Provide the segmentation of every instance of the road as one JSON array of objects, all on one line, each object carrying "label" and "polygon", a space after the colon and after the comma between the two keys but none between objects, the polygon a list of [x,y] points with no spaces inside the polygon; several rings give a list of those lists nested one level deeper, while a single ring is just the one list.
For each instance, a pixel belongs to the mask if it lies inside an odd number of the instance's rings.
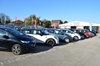
[{"label": "road", "polygon": [[20,55],[15,55],[10,52],[6,51],[1,49],[0,52],[0,66],[100,66],[100,38],[98,36],[99,34],[96,36],[88,39],[82,40],[75,42],[68,43],[68,44],[61,42],[60,45],[52,47],[43,45],[37,45],[32,52],[26,54]]}]

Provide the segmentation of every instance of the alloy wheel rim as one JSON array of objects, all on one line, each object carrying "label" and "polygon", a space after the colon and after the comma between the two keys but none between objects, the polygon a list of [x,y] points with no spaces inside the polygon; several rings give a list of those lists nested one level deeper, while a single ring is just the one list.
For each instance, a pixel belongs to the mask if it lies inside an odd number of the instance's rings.
[{"label": "alloy wheel rim", "polygon": [[66,42],[69,42],[69,39],[65,39]]},{"label": "alloy wheel rim", "polygon": [[15,54],[20,54],[21,50],[20,46],[18,45],[14,45],[12,48],[12,52]]}]

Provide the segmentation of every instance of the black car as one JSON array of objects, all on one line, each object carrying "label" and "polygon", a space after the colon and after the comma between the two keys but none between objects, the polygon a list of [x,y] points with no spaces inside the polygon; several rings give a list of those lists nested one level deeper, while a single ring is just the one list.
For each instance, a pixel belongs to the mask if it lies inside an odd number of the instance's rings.
[{"label": "black car", "polygon": [[95,37],[97,35],[97,32],[94,30],[91,30],[93,31],[89,31],[94,34]]},{"label": "black car", "polygon": [[79,34],[81,37],[81,39],[83,39],[87,38],[87,35],[83,34],[85,33],[80,30],[73,29],[69,29],[72,31]]},{"label": "black car", "polygon": [[19,55],[25,52],[30,49],[34,48],[36,44],[34,39],[30,36],[24,35],[26,34],[21,33],[18,31],[14,29],[7,27],[0,26],[0,47],[2,47],[10,49],[12,52],[13,53],[16,55]]}]

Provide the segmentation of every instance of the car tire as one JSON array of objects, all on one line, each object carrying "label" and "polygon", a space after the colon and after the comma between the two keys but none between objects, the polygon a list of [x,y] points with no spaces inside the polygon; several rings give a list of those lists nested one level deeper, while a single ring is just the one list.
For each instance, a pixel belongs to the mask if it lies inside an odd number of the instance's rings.
[{"label": "car tire", "polygon": [[78,41],[80,39],[76,36],[74,36],[73,40]]},{"label": "car tire", "polygon": [[67,38],[65,38],[64,41],[68,43],[71,41]]},{"label": "car tire", "polygon": [[55,40],[53,39],[48,39],[46,42],[46,44],[53,46],[56,44]]},{"label": "car tire", "polygon": [[81,39],[85,39],[84,35],[81,35]]},{"label": "car tire", "polygon": [[16,55],[19,55],[23,53],[24,51],[22,50],[24,50],[22,46],[19,44],[14,44],[11,48],[12,53]]}]

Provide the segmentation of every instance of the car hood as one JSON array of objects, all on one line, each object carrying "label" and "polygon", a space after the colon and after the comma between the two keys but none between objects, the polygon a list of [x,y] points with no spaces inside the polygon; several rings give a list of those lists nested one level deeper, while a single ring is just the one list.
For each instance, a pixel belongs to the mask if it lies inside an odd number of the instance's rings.
[{"label": "car hood", "polygon": [[23,36],[18,36],[19,39],[25,41],[32,41],[33,40],[31,36],[25,35],[21,35]]}]

